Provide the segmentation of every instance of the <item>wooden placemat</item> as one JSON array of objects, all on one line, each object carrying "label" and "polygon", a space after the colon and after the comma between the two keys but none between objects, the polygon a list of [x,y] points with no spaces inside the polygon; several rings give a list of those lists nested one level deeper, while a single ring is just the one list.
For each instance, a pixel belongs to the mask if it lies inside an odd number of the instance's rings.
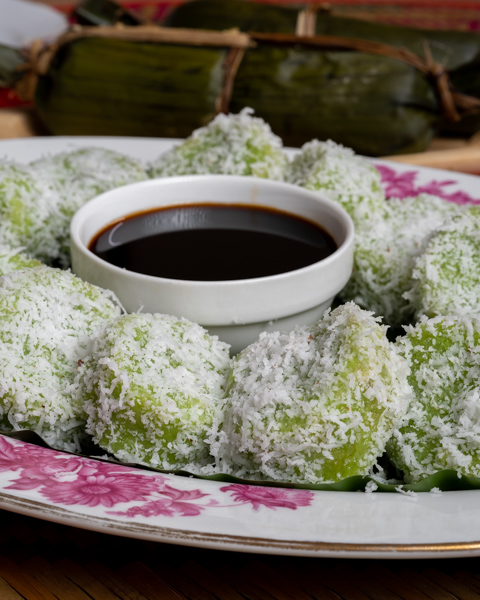
[{"label": "wooden placemat", "polygon": [[9,600],[313,600],[472,600],[480,598],[480,559],[403,560],[399,561],[305,558],[234,553],[169,545],[119,537],[78,529],[0,510],[0,600]]}]

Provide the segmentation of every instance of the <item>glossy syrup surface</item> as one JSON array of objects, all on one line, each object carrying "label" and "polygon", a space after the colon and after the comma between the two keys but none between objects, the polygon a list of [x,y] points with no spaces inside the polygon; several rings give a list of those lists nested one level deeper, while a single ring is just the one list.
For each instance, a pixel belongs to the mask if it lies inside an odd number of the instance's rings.
[{"label": "glossy syrup surface", "polygon": [[185,280],[208,281],[219,281],[258,278],[296,270],[324,259],[336,250],[337,246],[331,235],[318,225],[295,215],[266,207],[212,203],[208,204],[178,205],[135,214],[104,229],[92,239],[89,248],[93,253],[109,263],[128,270],[157,277]]}]

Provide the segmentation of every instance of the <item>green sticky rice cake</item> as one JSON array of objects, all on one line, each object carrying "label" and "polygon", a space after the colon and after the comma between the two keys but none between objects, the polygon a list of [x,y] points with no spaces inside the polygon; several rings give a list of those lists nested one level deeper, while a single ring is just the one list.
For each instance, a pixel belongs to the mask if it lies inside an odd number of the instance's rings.
[{"label": "green sticky rice cake", "polygon": [[55,229],[58,221],[56,207],[56,195],[39,184],[33,173],[28,167],[10,162],[0,162],[0,244],[13,248],[23,247],[32,256],[43,262],[49,261],[51,257],[57,257],[60,251],[58,242],[54,234]]},{"label": "green sticky rice cake", "polygon": [[395,327],[411,323],[414,317],[415,308],[408,294],[412,286],[412,274],[416,259],[422,251],[426,238],[451,215],[459,213],[462,209],[457,205],[432,195],[422,194],[416,197],[389,200],[384,214],[374,221],[356,227],[353,273],[345,288],[341,291],[340,296],[343,301],[352,301],[384,318],[385,324]]},{"label": "green sticky rice cake", "polygon": [[411,322],[415,310],[410,299],[403,296],[411,289],[414,260],[422,249],[425,238],[450,215],[460,211],[458,206],[440,198],[425,194],[400,200],[393,198],[386,200],[381,184],[381,174],[369,160],[330,140],[325,142],[314,140],[304,145],[287,169],[286,180],[310,190],[318,192],[339,204],[350,214],[355,226],[354,270],[351,279],[340,295],[342,301],[352,301],[384,318],[385,323],[394,327]]},{"label": "green sticky rice cake", "polygon": [[331,200],[341,205],[349,214],[355,225],[363,225],[375,217],[383,214],[386,202],[381,183],[381,175],[374,165],[367,159],[356,154],[352,150],[330,140],[322,142],[314,140],[305,144],[289,165],[286,172],[286,181],[320,193]]},{"label": "green sticky rice cake", "polygon": [[113,150],[97,147],[84,147],[78,149],[47,156],[30,163],[30,168],[37,177],[58,186],[65,196],[63,210],[71,214],[82,204],[93,197],[111,189],[135,182],[144,180],[148,178],[146,171],[140,161]]},{"label": "green sticky rice cake", "polygon": [[414,395],[406,416],[388,444],[388,450],[391,458],[398,468],[404,470],[406,482],[416,482],[441,470],[452,469],[463,475],[480,476],[480,321],[479,317],[440,316],[432,319],[424,317],[414,326],[406,328],[406,335],[398,339],[397,344],[402,355],[412,365],[409,379]]},{"label": "green sticky rice cake", "polygon": [[96,443],[122,461],[138,463],[163,469],[182,469],[197,470],[211,461],[206,437],[209,433],[217,406],[224,394],[227,376],[230,367],[229,346],[208,334],[202,327],[187,320],[167,315],[133,314],[123,316],[107,326],[97,338],[92,357],[83,367],[81,375],[87,420],[87,429]]},{"label": "green sticky rice cake", "polygon": [[79,441],[84,435],[84,422],[82,407],[76,399],[74,380],[77,369],[90,350],[91,336],[102,323],[117,316],[120,311],[113,294],[84,282],[69,272],[43,266],[10,273],[0,277],[0,428],[7,431],[28,429],[37,432],[50,445],[61,450],[80,451]]},{"label": "green sticky rice cake", "polygon": [[258,340],[235,357],[231,376],[229,393],[219,414],[212,438],[212,453],[216,458],[218,471],[241,477],[310,484],[336,482],[350,476],[368,474],[384,450],[387,441],[406,410],[409,393],[406,364],[386,337],[385,328],[367,312],[351,302],[326,313],[323,319],[311,327],[298,328],[289,333],[263,333]]},{"label": "green sticky rice cake", "polygon": [[24,252],[20,249],[12,249],[5,245],[0,244],[0,276],[5,275],[11,272],[28,268],[33,268],[41,265],[41,262],[31,258]]},{"label": "green sticky rice cake", "polygon": [[44,157],[31,163],[29,168],[38,185],[44,193],[55,199],[51,217],[54,221],[54,226],[51,234],[60,247],[58,255],[53,257],[64,267],[68,267],[70,263],[69,232],[70,221],[77,209],[87,201],[104,192],[124,185],[148,179],[147,173],[140,161],[115,151],[96,147],[87,147]]},{"label": "green sticky rice cake", "polygon": [[247,175],[283,181],[288,158],[283,151],[281,139],[273,134],[269,126],[262,119],[252,116],[252,109],[247,108],[236,114],[220,114],[207,126],[194,131],[192,135],[183,142],[161,156],[149,166],[151,177],[160,177],[195,174],[210,174]]},{"label": "green sticky rice cake", "polygon": [[434,231],[427,241],[422,252],[416,261],[413,275],[412,288],[408,295],[415,307],[417,318],[424,314],[430,317],[437,315],[451,315],[480,314],[480,207],[471,207],[463,214],[455,215]]}]

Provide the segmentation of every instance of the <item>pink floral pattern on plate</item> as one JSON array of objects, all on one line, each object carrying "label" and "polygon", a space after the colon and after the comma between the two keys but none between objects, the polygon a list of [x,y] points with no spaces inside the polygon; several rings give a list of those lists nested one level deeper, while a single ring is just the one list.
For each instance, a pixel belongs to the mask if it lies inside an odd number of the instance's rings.
[{"label": "pink floral pattern on plate", "polygon": [[[275,510],[279,508],[294,510],[311,505],[314,495],[312,491],[254,486],[237,484],[221,487],[220,492],[231,495],[235,504],[221,503],[210,494],[198,489],[183,490],[172,485],[172,479],[157,473],[148,473],[139,469],[108,462],[76,456],[0,436],[0,472],[13,473],[4,489],[20,491],[36,490],[41,497],[56,505],[73,506],[71,505],[103,508],[106,514],[130,518],[140,515],[146,518],[161,516],[198,516],[209,507],[230,507],[250,504],[254,510],[264,507]],[[123,510],[105,510],[119,507]]]},{"label": "pink floral pattern on plate", "polygon": [[294,510],[302,506],[310,506],[312,498],[312,492],[305,490],[301,490],[277,488],[239,484],[233,484],[219,489],[223,492],[231,492],[235,502],[243,504],[251,503],[255,511],[258,510],[262,505],[274,510],[278,507],[287,508]]},{"label": "pink floral pattern on plate", "polygon": [[464,191],[450,191],[445,188],[459,184],[455,179],[433,180],[423,183],[417,183],[416,181],[421,172],[417,170],[411,170],[402,172],[398,172],[391,167],[381,164],[374,165],[380,172],[384,189],[387,197],[405,198],[411,196],[416,196],[421,193],[425,193],[435,195],[458,204],[480,204],[480,198],[475,198]]}]

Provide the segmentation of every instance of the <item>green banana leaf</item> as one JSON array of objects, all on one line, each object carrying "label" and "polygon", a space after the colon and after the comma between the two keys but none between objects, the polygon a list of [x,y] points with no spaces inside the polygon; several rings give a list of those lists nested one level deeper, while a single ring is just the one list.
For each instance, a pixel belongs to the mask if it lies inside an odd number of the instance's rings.
[{"label": "green banana leaf", "polygon": [[101,26],[119,23],[126,25],[139,25],[142,21],[132,13],[117,3],[111,0],[81,0],[74,8],[72,16],[77,23],[84,25],[94,25]]},{"label": "green banana leaf", "polygon": [[[299,146],[314,138],[335,140],[364,155],[379,156],[425,150],[434,136],[440,134],[471,135],[480,128],[480,112],[469,113],[456,123],[446,122],[437,96],[435,81],[401,60],[360,52],[322,49],[293,44],[287,46],[262,42],[245,53],[235,77],[229,112],[236,112],[250,105],[289,146]],[[57,135],[109,135],[171,137],[188,137],[194,129],[207,124],[215,116],[224,81],[223,65],[230,48],[181,45],[85,37],[68,43],[58,50],[47,73],[39,78],[35,100],[37,112],[50,132]],[[434,60],[447,66],[452,84],[462,93],[480,98],[480,37],[476,33],[420,30],[338,17],[319,11],[316,22],[316,34],[368,40],[403,47],[424,57],[427,46]],[[292,34],[295,30],[299,10],[240,0],[193,0],[178,7],[166,20],[169,27],[224,29]],[[18,66],[23,61],[19,52],[0,47],[0,85],[13,85],[19,78]],[[107,22],[118,18],[113,0],[84,0],[77,9],[89,13],[94,22],[99,14]]]},{"label": "green banana leaf", "polygon": [[[415,68],[402,61],[387,57],[356,52],[328,51],[298,47],[285,47],[260,44],[246,52],[236,76],[230,107],[232,113],[250,105],[288,145],[298,146],[314,138],[331,138],[365,155],[375,156],[406,152],[419,152],[426,148],[435,133],[439,117],[438,101],[430,82]],[[112,39],[84,37],[63,45],[54,58],[46,75],[40,78],[36,95],[36,110],[54,135],[120,135],[170,137],[188,137],[193,130],[209,122],[215,114],[216,101],[222,90],[223,66],[228,48],[198,47]]]},{"label": "green banana leaf", "polygon": [[182,27],[194,29],[226,30],[236,28],[245,32],[295,33],[297,16],[300,9],[295,9],[256,2],[237,0],[195,0],[180,5],[169,14],[164,24],[168,27]]},{"label": "green banana leaf", "polygon": [[[472,63],[472,73],[475,71],[473,64],[479,65],[480,59],[480,36],[474,32],[430,30],[391,25],[370,21],[341,17],[320,10],[316,18],[316,35],[326,35],[368,40],[405,48],[421,56],[425,56],[425,44],[428,44],[433,60],[442,64],[450,71],[462,68]],[[221,30],[235,27],[242,31],[294,33],[299,9],[272,6],[243,0],[193,0],[180,6],[170,13],[165,23],[168,27],[185,27],[195,29],[206,29]],[[480,73],[476,72],[477,80],[480,89]]]},{"label": "green banana leaf", "polygon": [[[325,484],[294,484],[287,482],[254,481],[240,478],[225,474],[219,474],[207,476],[199,476],[183,470],[169,471],[132,464],[122,463],[134,467],[162,473],[172,474],[206,480],[264,486],[325,491],[339,491],[350,492],[365,491],[368,482],[373,482],[376,486],[375,492],[392,493],[396,492],[407,493],[429,492],[433,490],[448,491],[480,489],[480,478],[471,476],[461,475],[452,470],[445,470],[434,474],[414,484],[406,484],[400,479],[384,481],[376,477],[368,477],[354,476],[335,483]],[[26,430],[13,432],[0,431],[0,434],[32,444],[47,448],[52,448],[39,435],[32,431]],[[105,452],[92,444],[91,446],[84,446],[82,456],[105,461]],[[112,456],[110,462],[118,462]]]},{"label": "green banana leaf", "polygon": [[[480,36],[475,32],[431,30],[389,25],[371,21],[340,17],[321,10],[316,17],[316,34],[368,40],[405,48],[422,57],[426,57],[426,46],[434,61],[443,65],[449,72],[450,80],[454,88],[465,94],[480,98]],[[179,27],[215,29],[221,30],[236,27],[242,31],[289,33],[295,32],[298,9],[272,6],[240,0],[194,0],[180,6],[169,15],[166,25],[170,27]],[[442,133],[471,135],[480,128],[480,114],[463,117],[460,122],[454,123],[446,121],[442,122]]]},{"label": "green banana leaf", "polygon": [[54,135],[106,135],[172,137],[186,137],[196,128],[212,119],[215,112],[215,100],[220,93],[222,81],[222,65],[226,55],[226,49],[199,48],[147,43],[134,43],[111,39],[82,39],[62,47],[52,63],[48,74],[39,80],[35,103],[38,114]]},{"label": "green banana leaf", "polygon": [[21,74],[18,70],[18,67],[26,61],[19,50],[0,44],[0,87],[12,87],[16,81],[20,78]]},{"label": "green banana leaf", "polygon": [[230,106],[231,112],[237,112],[245,105],[251,106],[289,146],[299,146],[313,138],[331,139],[354,149],[357,153],[372,156],[421,151],[427,147],[435,133],[438,120],[438,103],[430,84],[416,69],[399,60],[362,53],[323,51],[301,48],[278,48],[260,45],[257,49],[247,52],[237,73]]}]

